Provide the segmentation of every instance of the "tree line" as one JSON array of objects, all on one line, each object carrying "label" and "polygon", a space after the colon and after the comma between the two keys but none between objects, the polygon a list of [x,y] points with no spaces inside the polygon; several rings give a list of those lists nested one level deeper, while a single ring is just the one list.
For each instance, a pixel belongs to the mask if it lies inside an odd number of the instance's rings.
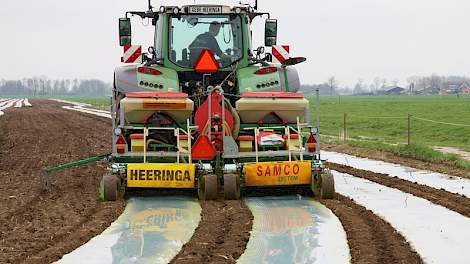
[{"label": "tree line", "polygon": [[[384,78],[378,77],[374,78],[369,84],[360,78],[353,86],[347,85],[341,85],[339,81],[333,76],[323,83],[317,84],[307,84],[301,85],[301,91],[307,94],[313,94],[318,88],[321,95],[369,95],[380,94],[382,92],[399,86],[399,80],[395,79],[391,81]],[[407,78],[405,86],[402,84],[407,93],[414,94],[420,91],[429,91],[428,94],[438,94],[443,91],[447,91],[450,89],[456,89],[463,84],[470,85],[470,78],[465,76],[444,76],[434,74],[427,76],[412,76]]]},{"label": "tree line", "polygon": [[44,76],[42,77],[25,78],[20,80],[10,80],[0,79],[0,96],[23,96],[27,97],[46,96],[107,96],[111,94],[112,90],[112,85],[101,80],[93,79],[65,79],[51,80]]}]

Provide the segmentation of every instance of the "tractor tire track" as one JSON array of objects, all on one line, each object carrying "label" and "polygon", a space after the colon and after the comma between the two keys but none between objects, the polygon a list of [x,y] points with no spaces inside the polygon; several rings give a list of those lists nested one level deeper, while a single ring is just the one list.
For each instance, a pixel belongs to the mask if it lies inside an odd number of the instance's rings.
[{"label": "tractor tire track", "polygon": [[344,196],[337,194],[337,199],[331,200],[325,200],[319,199],[317,200],[330,209],[340,220],[345,230],[348,239],[348,243],[350,250],[352,264],[374,264],[389,263],[418,264],[423,263],[421,258],[411,247],[404,237],[397,232],[390,224],[379,217],[369,210],[357,204],[352,200]]},{"label": "tractor tire track", "polygon": [[442,189],[441,190],[422,185],[385,174],[377,173],[365,170],[359,169],[344,165],[332,163],[327,163],[327,167],[333,170],[340,172],[345,173],[371,181],[388,187],[397,189],[406,193],[409,193],[415,196],[423,198],[435,204],[440,205],[470,218],[470,198],[465,197],[465,196],[449,192]]}]

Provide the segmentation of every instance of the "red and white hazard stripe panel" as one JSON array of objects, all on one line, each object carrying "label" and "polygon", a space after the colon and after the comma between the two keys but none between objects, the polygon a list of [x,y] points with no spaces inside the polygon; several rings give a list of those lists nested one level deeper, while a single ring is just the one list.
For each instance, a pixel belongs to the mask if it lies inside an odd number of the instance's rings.
[{"label": "red and white hazard stripe panel", "polygon": [[290,53],[289,55],[290,47],[287,45],[274,45],[276,46],[272,46],[272,48],[273,62],[277,63],[281,63],[281,64],[286,60],[290,58]]},{"label": "red and white hazard stripe panel", "polygon": [[121,59],[121,62],[126,63],[142,63],[142,46],[132,45],[125,45],[124,48],[124,55]]}]

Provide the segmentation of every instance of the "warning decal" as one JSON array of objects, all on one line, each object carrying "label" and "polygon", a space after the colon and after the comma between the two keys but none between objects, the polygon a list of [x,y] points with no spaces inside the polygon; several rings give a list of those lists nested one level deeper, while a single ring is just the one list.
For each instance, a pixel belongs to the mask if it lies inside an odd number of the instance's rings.
[{"label": "warning decal", "polygon": [[132,45],[125,45],[124,48],[124,55],[122,58],[122,62],[125,63],[142,63],[142,46]]},{"label": "warning decal", "polygon": [[290,58],[290,53],[289,55],[290,49],[291,48],[287,45],[274,45],[276,46],[272,46],[272,48],[273,62],[277,62],[282,64],[285,61]]}]

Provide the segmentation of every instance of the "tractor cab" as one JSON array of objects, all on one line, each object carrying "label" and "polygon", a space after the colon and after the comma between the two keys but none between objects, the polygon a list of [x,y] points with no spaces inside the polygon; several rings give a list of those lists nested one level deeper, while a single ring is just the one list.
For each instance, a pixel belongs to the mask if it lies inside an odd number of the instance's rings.
[{"label": "tractor cab", "polygon": [[[264,47],[260,47],[254,52],[251,37],[252,33],[250,27],[252,22],[256,17],[269,16],[269,13],[260,13],[250,6],[242,6],[234,7],[213,5],[189,5],[180,7],[174,6],[162,6],[156,11],[138,12],[130,11],[126,13],[126,17],[119,19],[120,45],[124,47],[132,46],[131,25],[131,17],[136,16],[150,19],[155,29],[155,36],[153,46],[149,48],[149,53],[141,55],[143,63],[148,67],[172,69],[173,73],[178,75],[178,83],[169,88],[174,91],[183,91],[189,94],[193,93],[194,84],[187,82],[203,81],[203,75],[207,73],[211,74],[210,78],[205,79],[205,84],[210,84],[214,86],[221,84],[224,80],[232,82],[237,87],[236,76],[226,79],[234,70],[239,70],[253,65],[266,66],[271,60],[271,54],[264,54]],[[277,20],[267,18],[265,25],[265,46],[275,45],[277,40]],[[217,69],[202,70],[195,67],[202,54],[206,49],[217,62]],[[141,88],[148,89],[153,87],[147,86],[141,86]],[[157,86],[162,90],[168,90],[164,87]]]},{"label": "tractor cab", "polygon": [[200,14],[180,14],[176,15],[172,14],[169,19],[169,55],[168,60],[175,65],[187,69],[194,69],[197,61],[202,51],[208,49],[215,57],[221,68],[226,68],[240,61],[248,55],[243,52],[251,47],[244,48],[243,38],[243,30],[246,26],[242,27],[242,19],[241,15],[229,14],[208,15]]}]

